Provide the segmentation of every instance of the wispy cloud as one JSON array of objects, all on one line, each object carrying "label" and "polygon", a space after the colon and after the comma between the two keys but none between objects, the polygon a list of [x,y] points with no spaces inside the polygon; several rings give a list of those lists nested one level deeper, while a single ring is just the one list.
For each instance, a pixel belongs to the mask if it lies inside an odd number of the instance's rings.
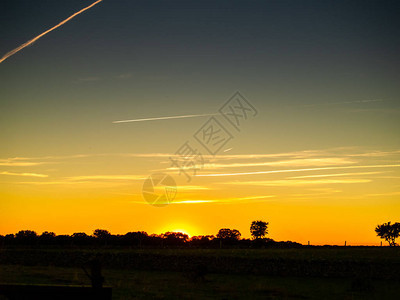
[{"label": "wispy cloud", "polygon": [[[264,166],[273,166],[271,167],[280,166],[289,166],[293,167],[306,166],[323,166],[336,165],[351,164],[356,162],[347,158],[339,158],[333,157],[335,158],[324,158],[304,159],[284,160],[280,161],[266,162],[242,163],[236,163],[222,164],[212,163],[204,165],[204,169],[209,169],[232,168],[255,167]],[[173,170],[179,170],[183,168],[172,167],[167,168]],[[193,167],[187,166],[188,170]]]},{"label": "wispy cloud", "polygon": [[147,177],[146,176],[138,175],[91,175],[87,176],[78,176],[68,177],[67,180],[72,181],[84,181],[95,180],[93,181],[103,180],[107,181],[108,180],[143,180]]},{"label": "wispy cloud", "polygon": [[114,121],[111,123],[121,123],[138,122],[151,121],[162,120],[173,119],[192,118],[210,116],[217,115],[215,114],[193,114],[191,115],[186,115],[172,116],[156,117],[148,118],[136,119],[126,120]]},{"label": "wispy cloud", "polygon": [[7,53],[0,59],[0,63],[1,63],[5,60],[18,52],[28,46],[32,44],[38,40],[42,37],[61,26],[69,21],[78,15],[89,9],[102,1],[103,0],[99,0],[86,7],[75,13],[66,19],[55,26],[51,28],[32,39],[23,44],[22,45]]},{"label": "wispy cloud", "polygon": [[176,188],[180,191],[188,191],[205,190],[210,190],[211,188],[203,186],[179,186]]},{"label": "wispy cloud", "polygon": [[332,179],[310,180],[295,180],[290,179],[286,180],[280,180],[258,181],[245,181],[239,182],[241,181],[227,182],[223,184],[246,185],[269,186],[299,186],[310,185],[333,184],[339,184],[362,183],[372,182],[370,179]]},{"label": "wispy cloud", "polygon": [[385,172],[354,172],[352,173],[342,173],[328,174],[310,175],[300,176],[290,177],[287,178],[291,179],[296,179],[309,178],[313,178],[330,177],[334,177],[347,176],[362,175],[366,175],[381,174]]},{"label": "wispy cloud", "polygon": [[393,168],[400,167],[400,164],[389,164],[385,165],[367,165],[359,166],[361,165],[349,166],[344,166],[326,167],[314,168],[292,169],[275,170],[265,171],[244,172],[232,173],[221,173],[199,174],[195,176],[202,177],[215,177],[232,176],[255,175],[266,174],[283,173],[298,172],[317,171],[324,170],[347,169],[351,169],[374,168]]},{"label": "wispy cloud", "polygon": [[9,161],[1,161],[0,159],[0,166],[7,166],[18,167],[35,166],[43,164],[43,162],[27,162]]},{"label": "wispy cloud", "polygon": [[175,200],[170,204],[194,204],[211,203],[215,204],[220,203],[224,203],[229,204],[227,203],[244,202],[250,202],[259,201],[267,199],[276,197],[276,195],[262,195],[260,196],[253,196],[243,197],[231,198],[211,199],[191,199]]},{"label": "wispy cloud", "polygon": [[[394,156],[400,154],[400,150],[386,151],[367,151],[355,153],[351,153],[350,150],[357,151],[353,148],[345,147],[347,148],[337,148],[322,150],[308,150],[289,152],[276,153],[258,154],[224,154],[212,156],[210,155],[203,155],[207,159],[211,158],[215,161],[222,160],[246,160],[271,159],[285,157],[293,159],[316,159],[320,157],[324,159],[331,157],[338,157],[343,160],[347,157],[377,157]],[[77,159],[95,157],[132,157],[143,158],[166,158],[176,155],[172,153],[96,153],[94,154],[81,154],[57,156],[21,157],[15,157],[3,159],[0,159],[0,163],[9,163],[19,161],[24,161],[28,160],[35,161],[39,160],[45,162],[51,160],[53,161],[71,159]],[[286,164],[290,164],[290,159],[288,159]]]},{"label": "wispy cloud", "polygon": [[44,174],[30,173],[18,173],[3,171],[4,172],[0,172],[0,175],[4,175],[17,176],[36,177],[40,177],[42,178],[47,177],[49,176]]},{"label": "wispy cloud", "polygon": [[389,196],[400,195],[400,191],[396,191],[396,192],[378,193],[372,194],[366,194],[363,196],[373,197],[380,196],[378,197],[385,196]]}]

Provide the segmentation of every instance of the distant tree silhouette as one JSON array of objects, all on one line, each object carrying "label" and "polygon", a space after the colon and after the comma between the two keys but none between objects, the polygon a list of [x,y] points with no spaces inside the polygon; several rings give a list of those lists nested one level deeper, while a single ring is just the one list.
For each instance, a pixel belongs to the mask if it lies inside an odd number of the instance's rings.
[{"label": "distant tree silhouette", "polygon": [[15,236],[17,243],[26,244],[34,244],[37,239],[37,234],[35,231],[29,230],[20,230]]},{"label": "distant tree silhouette", "polygon": [[78,233],[73,233],[72,236],[73,239],[85,239],[89,237],[86,233],[82,232],[76,232]]},{"label": "distant tree silhouette", "polygon": [[397,245],[395,241],[399,236],[400,234],[400,223],[397,222],[393,224],[390,223],[392,222],[389,222],[376,226],[375,231],[380,238],[384,239],[388,242],[390,246],[395,246]]},{"label": "distant tree silhouette", "polygon": [[85,245],[90,243],[92,238],[94,237],[91,237],[85,233],[83,232],[75,232],[77,233],[73,233],[71,237],[72,239],[73,244],[80,245]]},{"label": "distant tree silhouette", "polygon": [[15,239],[15,235],[13,234],[6,234],[4,237],[4,243],[7,244],[11,244],[13,243]]},{"label": "distant tree silhouette", "polygon": [[139,231],[135,232],[129,232],[127,233],[123,236],[123,240],[129,245],[136,245],[140,247],[141,247],[144,240],[148,238],[148,234],[146,232],[142,231]]},{"label": "distant tree silhouette", "polygon": [[[289,242],[276,242],[267,238],[243,239],[240,232],[235,229],[221,228],[216,236],[210,235],[205,235],[195,236],[190,239],[188,235],[181,232],[168,232],[161,234],[148,234],[144,231],[130,232],[123,235],[119,234],[111,234],[108,230],[100,229],[94,230],[92,235],[88,235],[83,232],[77,232],[70,235],[57,235],[53,232],[44,231],[39,237],[33,230],[22,230],[15,234],[0,235],[0,247],[5,247],[13,245],[27,245],[32,246],[49,245],[53,245],[69,247],[84,246],[89,246],[101,247],[106,245],[111,246],[150,248],[176,247],[213,248],[233,247],[238,248],[273,247],[286,247],[299,246],[295,243]],[[262,230],[266,222],[255,224],[259,225],[261,232],[256,231],[254,237],[262,237]],[[257,223],[262,221],[254,221]],[[392,245],[392,240],[389,241]]]},{"label": "distant tree silhouette", "polygon": [[233,229],[224,228],[220,229],[217,235],[217,238],[225,240],[239,240],[241,235],[241,234],[238,230],[234,229]]},{"label": "distant tree silhouette", "polygon": [[268,227],[269,223],[260,220],[256,220],[251,223],[250,230],[251,236],[255,239],[260,239],[264,238],[267,233],[268,235]]},{"label": "distant tree silhouette", "polygon": [[39,241],[42,243],[47,244],[52,244],[54,241],[56,236],[57,235],[53,232],[44,231],[39,237]]},{"label": "distant tree silhouette", "polygon": [[53,232],[44,231],[43,233],[42,231],[41,237],[48,238],[53,238],[57,235]]},{"label": "distant tree silhouette", "polygon": [[22,230],[18,232],[15,236],[15,237],[19,239],[28,238],[35,238],[37,237],[37,233],[35,231],[29,230]]},{"label": "distant tree silhouette", "polygon": [[216,238],[215,237],[214,235],[200,235],[198,236],[193,236],[190,238],[190,242],[198,243],[199,244],[203,243],[207,243]]},{"label": "distant tree silhouette", "polygon": [[188,235],[181,232],[167,232],[161,235],[165,242],[165,245],[172,246],[176,246],[183,245],[187,240],[188,242],[189,237]]},{"label": "distant tree silhouette", "polygon": [[109,239],[111,237],[111,233],[107,230],[101,229],[96,229],[95,231],[94,229],[93,236],[96,238],[106,240],[104,239]]}]

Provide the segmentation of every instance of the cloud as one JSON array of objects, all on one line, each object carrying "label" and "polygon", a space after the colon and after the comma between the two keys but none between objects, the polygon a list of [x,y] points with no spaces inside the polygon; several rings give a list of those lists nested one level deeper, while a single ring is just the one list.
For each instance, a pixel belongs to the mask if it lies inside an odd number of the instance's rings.
[{"label": "cloud", "polygon": [[360,165],[352,166],[344,166],[326,167],[314,168],[292,169],[275,170],[265,171],[242,172],[234,173],[219,173],[199,174],[195,176],[199,177],[217,177],[232,176],[255,175],[268,174],[281,173],[298,172],[317,171],[324,170],[347,169],[370,168],[385,168],[400,167],[400,164],[390,164],[386,165],[368,165],[358,166]]},{"label": "cloud", "polygon": [[75,13],[63,21],[44,32],[32,39],[18,47],[11,51],[7,53],[0,59],[0,63],[1,63],[5,60],[18,52],[28,46],[31,45],[42,37],[61,26],[69,21],[78,15],[89,9],[102,1],[103,0],[99,0],[86,7]]},{"label": "cloud", "polygon": [[200,117],[218,115],[216,114],[198,114],[194,115],[189,115],[171,116],[158,117],[148,118],[138,119],[126,120],[114,121],[111,123],[122,123],[137,122],[150,121],[163,120],[172,119],[191,118]]},{"label": "cloud", "polygon": [[385,172],[355,172],[353,173],[343,173],[329,174],[311,175],[300,176],[290,177],[287,178],[291,179],[296,179],[309,178],[313,178],[330,177],[347,176],[360,175],[364,175],[381,174]]},{"label": "cloud", "polygon": [[231,182],[227,182],[223,184],[245,185],[268,186],[299,186],[310,185],[331,184],[335,184],[358,183],[366,183],[372,181],[368,179],[332,179],[310,180],[294,180],[291,179],[287,180],[280,180],[258,181],[245,181],[241,182],[239,181]]},{"label": "cloud", "polygon": [[[204,165],[204,169],[234,168],[250,167],[263,166],[289,166],[293,167],[300,166],[325,166],[334,165],[351,164],[356,162],[345,158],[315,158],[313,159],[301,159],[287,160],[271,162],[240,163],[220,164],[213,163]],[[183,168],[172,167],[167,168],[173,170],[178,170]],[[186,168],[189,169],[193,167],[191,166]]]},{"label": "cloud", "polygon": [[[214,161],[223,160],[242,160],[271,158],[289,157],[293,159],[317,159],[317,157],[322,157],[326,159],[330,157],[338,157],[343,160],[347,157],[380,157],[391,156],[400,154],[400,150],[386,151],[371,151],[356,153],[342,153],[339,151],[355,151],[355,147],[348,147],[344,148],[336,148],[324,150],[306,150],[300,151],[265,154],[224,154],[212,156],[210,155],[203,155],[204,158],[209,159],[213,159]],[[34,160],[40,160],[40,163],[45,163],[49,160],[55,161],[69,159],[76,159],[94,157],[116,157],[161,158],[168,158],[176,155],[173,153],[98,153],[94,154],[81,154],[58,156],[25,157],[15,157],[4,159],[0,159],[0,163],[4,163],[17,161]],[[286,162],[290,165],[290,159]]]},{"label": "cloud", "polygon": [[88,181],[95,180],[95,181],[102,180],[106,180],[104,181],[111,180],[142,180],[146,179],[147,176],[137,175],[91,175],[87,176],[78,176],[68,177],[67,180],[72,181]]},{"label": "cloud", "polygon": [[0,172],[0,175],[4,175],[17,176],[36,177],[40,177],[42,178],[47,177],[49,176],[44,174],[30,173],[18,173],[3,171],[4,172]]},{"label": "cloud", "polygon": [[34,166],[43,164],[43,162],[26,162],[8,161],[0,161],[0,166],[8,166],[17,167]]},{"label": "cloud", "polygon": [[203,186],[179,186],[176,188],[180,191],[186,191],[203,190],[210,190],[211,188]]},{"label": "cloud", "polygon": [[212,199],[195,199],[175,200],[169,204],[192,204],[211,203],[215,203],[213,204],[221,203],[225,203],[246,202],[250,202],[256,200],[263,200],[276,197],[275,195],[264,195],[260,196],[252,196],[244,197],[232,198]]}]

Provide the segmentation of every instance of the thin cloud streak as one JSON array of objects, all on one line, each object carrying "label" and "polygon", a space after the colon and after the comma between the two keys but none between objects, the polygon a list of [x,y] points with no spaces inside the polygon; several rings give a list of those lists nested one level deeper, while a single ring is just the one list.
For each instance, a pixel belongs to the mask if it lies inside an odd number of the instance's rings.
[{"label": "thin cloud streak", "polygon": [[253,196],[245,197],[233,198],[217,199],[213,200],[207,199],[208,200],[198,199],[179,200],[175,200],[169,204],[191,204],[212,203],[214,204],[219,203],[228,203],[243,202],[247,202],[253,200],[260,200],[264,199],[273,198],[277,196],[275,195],[266,195],[262,196]]},{"label": "thin cloud streak", "polygon": [[352,173],[342,173],[330,174],[312,175],[300,176],[290,177],[287,178],[291,179],[296,179],[309,178],[313,178],[330,177],[334,177],[347,176],[362,175],[366,175],[381,174],[385,172],[354,172]]},{"label": "thin cloud streak", "polygon": [[332,179],[310,180],[294,180],[288,179],[290,180],[280,180],[262,181],[258,181],[232,182],[228,182],[223,184],[246,185],[269,186],[299,186],[310,185],[329,184],[364,183],[370,182],[373,180],[365,179]]},{"label": "thin cloud streak", "polygon": [[[299,159],[278,161],[270,162],[248,163],[241,163],[219,164],[205,164],[203,169],[235,168],[250,167],[263,166],[290,166],[294,167],[299,166],[323,166],[336,165],[351,164],[356,162],[345,158],[316,158],[314,159]],[[175,167],[170,167],[166,169],[173,170],[190,169],[193,167],[183,167],[179,168]]]},{"label": "thin cloud streak", "polygon": [[5,166],[18,167],[35,166],[43,164],[42,162],[21,162],[9,161],[7,162],[0,162],[0,166]]},{"label": "thin cloud streak", "polygon": [[250,175],[269,174],[278,173],[299,172],[314,171],[325,170],[346,169],[369,168],[381,168],[400,167],[400,164],[394,164],[392,165],[376,165],[354,166],[347,166],[327,167],[315,168],[293,169],[280,170],[262,171],[247,172],[233,173],[225,173],[205,174],[201,174],[195,176],[199,177],[216,177],[233,176]]},{"label": "thin cloud streak", "polygon": [[30,173],[16,173],[4,171],[5,172],[0,172],[0,175],[4,175],[17,176],[36,177],[44,178],[49,176],[44,174]]},{"label": "thin cloud streak", "polygon": [[157,117],[149,118],[137,119],[127,120],[113,121],[112,123],[124,123],[137,122],[151,121],[162,120],[173,119],[192,118],[209,116],[213,116],[218,114],[196,114],[194,115],[189,115],[171,116]]},{"label": "thin cloud streak", "polygon": [[10,57],[26,47],[32,44],[42,37],[61,26],[75,17],[99,3],[103,0],[99,0],[86,7],[75,13],[63,21],[39,35],[25,43],[13,50],[7,53],[0,59],[0,63],[1,63]]},{"label": "thin cloud streak", "polygon": [[[396,155],[400,154],[400,150],[388,151],[375,151],[351,154],[349,153],[331,153],[338,148],[333,149],[321,150],[308,150],[293,152],[288,152],[268,154],[224,154],[212,156],[210,155],[204,155],[203,157],[208,159],[211,158],[216,160],[245,159],[256,159],[269,158],[290,157],[295,159],[310,158],[321,156],[326,156],[347,157],[382,157]],[[4,159],[0,159],[0,163],[10,163],[15,161],[38,160],[44,161],[38,163],[47,163],[46,161],[51,160],[76,159],[95,157],[121,157],[166,158],[176,156],[172,153],[100,153],[96,154],[82,154],[59,156],[26,157],[15,157]]]},{"label": "thin cloud streak", "polygon": [[139,175],[92,175],[90,176],[80,176],[68,177],[67,180],[74,181],[79,181],[98,180],[143,180],[147,177]]}]

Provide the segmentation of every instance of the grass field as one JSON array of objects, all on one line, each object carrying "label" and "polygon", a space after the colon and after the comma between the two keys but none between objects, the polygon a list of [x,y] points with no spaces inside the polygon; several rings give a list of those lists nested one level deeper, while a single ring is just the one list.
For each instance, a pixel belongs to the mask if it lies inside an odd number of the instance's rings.
[{"label": "grass field", "polygon": [[[400,281],[397,277],[400,260],[400,249],[386,248],[347,248],[264,249],[251,250],[243,249],[163,249],[141,250],[113,249],[89,250],[61,250],[57,249],[43,250],[15,250],[7,249],[0,250],[0,283],[58,284],[75,285],[87,285],[91,283],[79,265],[84,260],[95,255],[105,260],[103,272],[107,285],[113,287],[113,299],[327,299],[398,299],[400,292]],[[317,261],[320,274],[314,273],[310,275],[294,276],[290,271],[278,275],[273,272],[253,272],[253,268],[262,269],[272,263],[278,265],[305,264],[303,268],[315,268],[313,263]],[[324,268],[330,269],[339,264],[361,266],[359,269],[352,267],[353,273],[335,273],[332,277]],[[220,261],[198,278],[193,272],[193,268],[200,262]],[[373,270],[375,266],[385,266],[384,270],[392,272],[393,278],[385,279],[378,277],[380,273]],[[144,260],[145,265],[137,264],[136,260]],[[240,265],[237,272],[232,272],[235,268],[235,263]],[[368,274],[364,272],[366,266],[371,266]],[[156,264],[145,264],[151,259]],[[182,260],[187,268],[181,268]],[[247,269],[242,267],[248,265]]]}]

